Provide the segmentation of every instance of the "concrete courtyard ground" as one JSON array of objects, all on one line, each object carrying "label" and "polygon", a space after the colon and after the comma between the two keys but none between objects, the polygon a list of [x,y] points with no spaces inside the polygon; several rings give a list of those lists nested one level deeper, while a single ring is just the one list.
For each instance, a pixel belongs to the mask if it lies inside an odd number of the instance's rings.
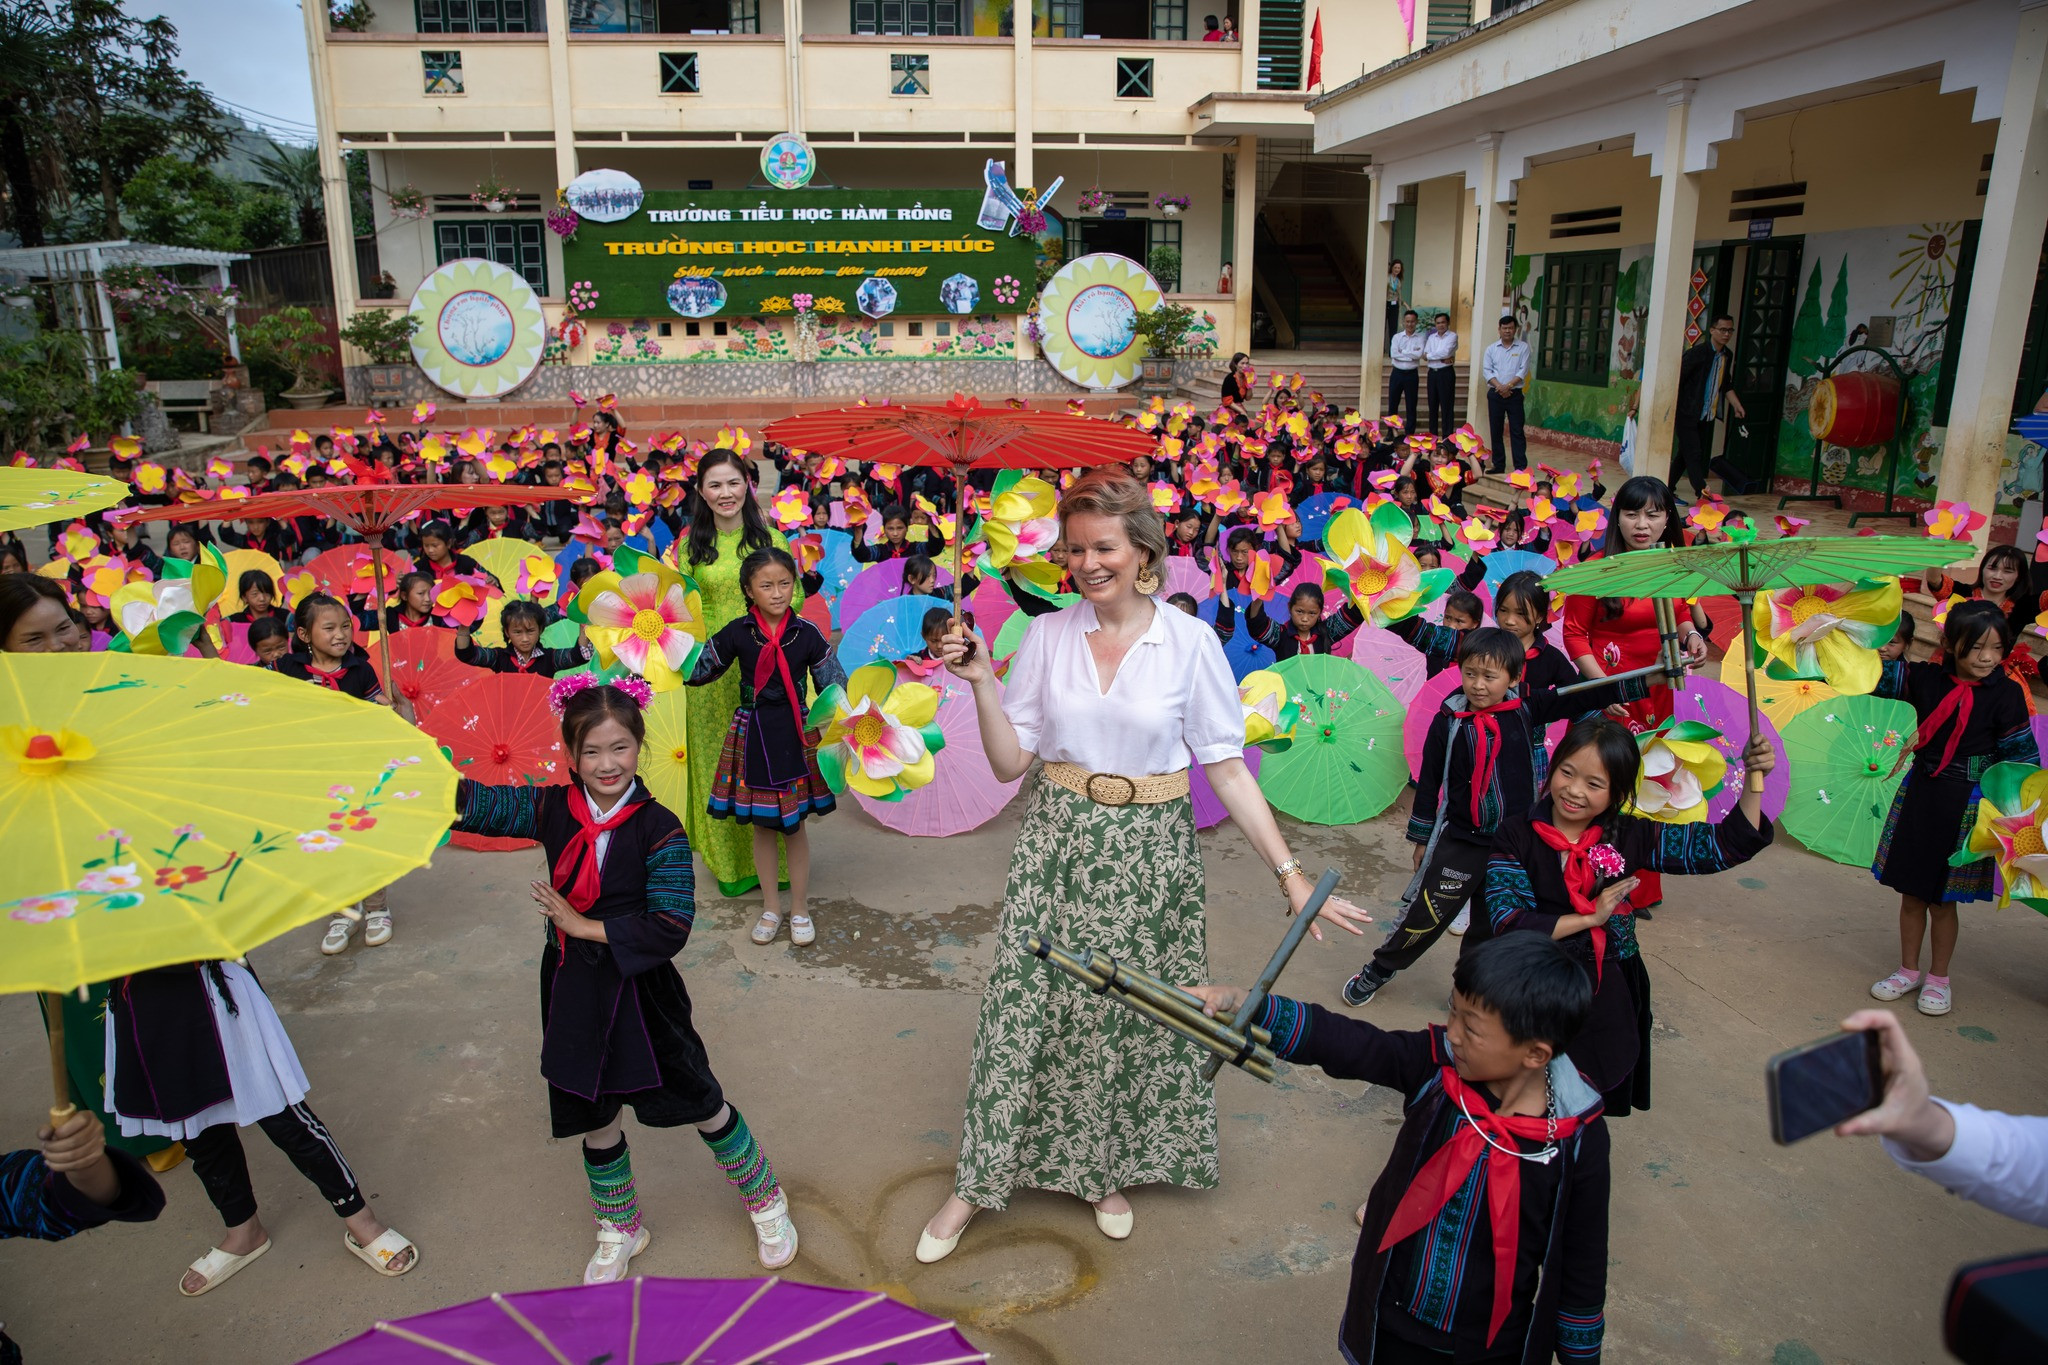
[{"label": "concrete courtyard ground", "polygon": [[[970,1043],[1020,803],[987,828],[946,842],[907,841],[848,807],[813,828],[820,941],[804,952],[746,942],[756,904],[706,899],[681,962],[717,1072],[756,1128],[793,1198],[804,1245],[793,1279],[885,1290],[961,1322],[1004,1365],[1130,1361],[1330,1361],[1356,1233],[1351,1214],[1383,1161],[1399,1118],[1398,1096],[1294,1068],[1269,1087],[1233,1072],[1219,1081],[1224,1181],[1216,1192],[1136,1190],[1137,1235],[1112,1245],[1075,1200],[1031,1193],[976,1223],[949,1262],[924,1268],[911,1258],[918,1228],[945,1192],[955,1156]],[[385,1320],[488,1294],[575,1282],[592,1240],[576,1145],[547,1141],[535,982],[541,932],[524,889],[538,855],[449,851],[393,890],[394,944],[322,959],[310,925],[253,955],[315,1083],[310,1101],[335,1132],[381,1213],[420,1243],[423,1264],[403,1280],[380,1281],[343,1251],[337,1219],[258,1133],[245,1136],[274,1251],[214,1294],[188,1302],[174,1292],[178,1274],[220,1228],[188,1165],[167,1174],[169,1206],[157,1224],[106,1229],[57,1246],[17,1241],[0,1246],[0,1316],[36,1362],[293,1362]],[[1608,1360],[1883,1365],[1939,1360],[1939,1297],[1955,1264],[2048,1241],[1895,1170],[1875,1144],[1822,1137],[1782,1150],[1768,1140],[1761,1070],[1770,1053],[1830,1031],[1894,961],[1894,904],[1863,871],[1826,863],[1784,840],[1749,867],[1711,879],[1672,879],[1668,904],[1642,932],[1657,1004],[1655,1109],[1615,1123]],[[2030,910],[1966,910],[1951,1017],[1904,1016],[1941,1093],[2020,1112],[2041,1110],[2048,1038],[2048,924]],[[669,1276],[757,1276],[748,1224],[700,1142],[689,1133],[632,1130],[639,1189],[654,1240],[635,1270]],[[1215,975],[1242,981],[1261,964],[1283,928],[1269,875],[1228,824],[1206,836]],[[1408,867],[1399,807],[1362,827],[1288,829],[1309,868],[1341,867],[1346,893],[1377,908],[1397,895]],[[32,1003],[0,998],[0,1124],[10,1145],[28,1145],[46,1102],[46,1053]],[[1375,1023],[1413,1029],[1440,1015],[1453,954],[1442,946],[1368,1007]],[[1364,953],[1356,942],[1304,945],[1283,988],[1329,1004]]]}]

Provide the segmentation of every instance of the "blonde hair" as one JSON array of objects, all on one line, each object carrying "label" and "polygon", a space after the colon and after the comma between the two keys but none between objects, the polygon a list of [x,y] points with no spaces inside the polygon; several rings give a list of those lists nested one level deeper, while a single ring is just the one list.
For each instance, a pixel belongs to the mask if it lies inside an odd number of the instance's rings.
[{"label": "blonde hair", "polygon": [[1089,471],[1066,492],[1057,506],[1062,535],[1069,517],[1077,513],[1119,518],[1130,543],[1145,556],[1144,568],[1161,571],[1169,551],[1165,529],[1148,488],[1122,466],[1108,466]]}]

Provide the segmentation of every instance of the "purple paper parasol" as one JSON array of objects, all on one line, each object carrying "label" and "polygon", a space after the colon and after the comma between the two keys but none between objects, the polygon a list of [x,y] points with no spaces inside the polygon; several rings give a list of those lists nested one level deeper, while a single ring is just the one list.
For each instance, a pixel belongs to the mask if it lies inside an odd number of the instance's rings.
[{"label": "purple paper parasol", "polygon": [[1379,678],[1403,705],[1411,704],[1427,679],[1426,663],[1421,653],[1396,634],[1384,628],[1368,624],[1354,631],[1337,645],[1334,654],[1351,659]]},{"label": "purple paper parasol", "polygon": [[[1737,803],[1743,791],[1745,771],[1740,757],[1749,739],[1748,706],[1744,696],[1719,680],[1695,674],[1671,694],[1674,720],[1704,722],[1720,731],[1720,737],[1708,742],[1729,761],[1722,789],[1708,801],[1708,819],[1719,822]],[[1764,814],[1774,820],[1783,813],[1789,796],[1789,768],[1782,739],[1769,717],[1759,712],[1758,720],[1777,754],[1777,763],[1765,780],[1762,802]]]},{"label": "purple paper parasol", "polygon": [[[906,559],[894,559],[867,565],[847,583],[837,602],[837,618],[841,625],[858,620],[865,612],[882,602],[903,595]],[[934,595],[951,597],[948,590],[953,580],[949,569],[935,566],[937,591]]]},{"label": "purple paper parasol", "polygon": [[762,1280],[705,1280],[638,1278],[629,1281],[497,1295],[376,1327],[306,1361],[301,1365],[446,1365],[451,1359],[500,1365],[560,1365],[561,1360],[626,1362],[717,1361],[888,1361],[898,1365],[964,1365],[987,1360],[951,1323],[907,1307],[884,1294],[804,1285],[773,1278]]},{"label": "purple paper parasol", "polygon": [[[1211,785],[1201,764],[1195,763],[1190,766],[1190,794],[1193,813],[1198,830],[1211,828],[1228,818],[1228,812]],[[1250,772],[1256,777],[1260,769],[1263,751],[1255,747],[1247,747],[1243,752],[1243,757]]]},{"label": "purple paper parasol", "polygon": [[891,803],[854,793],[861,808],[887,828],[918,837],[944,837],[976,828],[998,814],[1014,797],[1023,779],[1004,783],[995,777],[983,750],[972,688],[941,670],[918,679],[942,693],[935,721],[946,738],[945,748],[936,755],[934,780]]}]

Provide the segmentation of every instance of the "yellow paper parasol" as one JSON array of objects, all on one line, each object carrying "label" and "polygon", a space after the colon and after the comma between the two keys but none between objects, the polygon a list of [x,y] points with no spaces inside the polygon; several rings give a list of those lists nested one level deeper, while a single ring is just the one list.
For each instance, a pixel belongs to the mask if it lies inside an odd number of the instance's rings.
[{"label": "yellow paper parasol", "polygon": [[[1758,711],[1782,730],[1789,720],[1812,706],[1837,697],[1839,693],[1823,681],[1803,679],[1789,681],[1774,679],[1762,671],[1756,671]],[[1739,694],[1746,695],[1747,660],[1740,649],[1731,649],[1723,658],[1720,673],[1720,680]]]},{"label": "yellow paper parasol", "polygon": [[452,820],[456,775],[431,740],[384,708],[262,670],[218,661],[99,653],[91,654],[0,654],[0,842],[8,851],[0,883],[0,992],[61,991],[177,962],[241,956],[271,938],[350,904],[427,862]]},{"label": "yellow paper parasol", "polygon": [[528,557],[536,557],[551,564],[553,560],[549,552],[531,541],[512,537],[501,537],[478,541],[465,551],[481,567],[491,574],[508,596],[519,596],[516,586],[522,561]]},{"label": "yellow paper parasol", "polygon": [[123,482],[106,477],[54,469],[0,467],[0,531],[9,531],[75,519],[116,505],[128,496],[129,490]]},{"label": "yellow paper parasol", "polygon": [[687,736],[688,689],[678,688],[656,695],[643,714],[646,732],[641,755],[639,773],[649,790],[661,804],[680,817],[687,811],[689,799]]},{"label": "yellow paper parasol", "polygon": [[[286,576],[286,571],[277,559],[262,551],[246,549],[228,549],[222,553],[226,574],[226,585],[218,599],[220,613],[223,619],[245,608],[239,586],[242,575],[252,569],[262,570],[270,576],[273,585],[281,588]],[[199,608],[203,612],[206,606],[202,603]]]}]

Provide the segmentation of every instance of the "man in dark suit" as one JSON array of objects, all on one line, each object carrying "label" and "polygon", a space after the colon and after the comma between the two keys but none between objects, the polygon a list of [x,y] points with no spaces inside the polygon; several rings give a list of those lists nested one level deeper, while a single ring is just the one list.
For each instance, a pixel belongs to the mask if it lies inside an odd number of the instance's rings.
[{"label": "man in dark suit", "polygon": [[1676,491],[1681,468],[1691,483],[1695,499],[1704,495],[1715,425],[1723,400],[1736,417],[1747,417],[1739,396],[1732,391],[1734,361],[1730,347],[1735,327],[1732,317],[1724,314],[1715,316],[1705,339],[1682,356],[1676,402],[1674,447],[1667,482]]}]

